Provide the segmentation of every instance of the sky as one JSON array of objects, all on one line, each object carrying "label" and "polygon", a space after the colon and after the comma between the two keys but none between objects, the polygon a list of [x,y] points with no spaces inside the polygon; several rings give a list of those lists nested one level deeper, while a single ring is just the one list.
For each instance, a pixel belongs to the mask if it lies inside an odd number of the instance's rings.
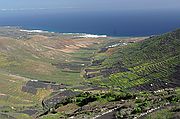
[{"label": "sky", "polygon": [[68,10],[72,10],[76,9],[81,10],[100,10],[104,11],[109,10],[139,10],[149,10],[153,9],[170,10],[176,9],[180,10],[180,0],[0,0],[0,9],[1,11],[12,10],[36,10],[55,9],[60,9],[65,11]]}]

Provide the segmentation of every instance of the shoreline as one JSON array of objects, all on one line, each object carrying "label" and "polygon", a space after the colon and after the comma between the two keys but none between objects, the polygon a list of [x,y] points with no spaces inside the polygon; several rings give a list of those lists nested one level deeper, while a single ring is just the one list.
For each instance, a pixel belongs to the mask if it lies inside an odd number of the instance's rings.
[{"label": "shoreline", "polygon": [[0,28],[13,28],[18,29],[23,32],[32,33],[56,33],[64,35],[83,35],[80,37],[85,38],[85,37],[88,38],[104,38],[108,37],[119,38],[129,38],[138,37],[136,38],[140,37],[144,37],[157,36],[155,35],[139,35],[139,36],[137,35],[133,36],[131,35],[127,36],[119,35],[115,35],[99,34],[88,33],[82,32],[59,32],[55,30],[54,31],[52,30],[43,29],[39,28],[40,29],[36,28],[28,28],[21,26],[10,26],[6,25],[8,26],[0,26]]}]

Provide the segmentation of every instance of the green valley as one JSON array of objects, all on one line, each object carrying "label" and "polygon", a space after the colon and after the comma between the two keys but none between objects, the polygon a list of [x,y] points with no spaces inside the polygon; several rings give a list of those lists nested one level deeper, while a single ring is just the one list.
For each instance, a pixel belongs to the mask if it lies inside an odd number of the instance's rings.
[{"label": "green valley", "polygon": [[175,119],[180,117],[179,113],[180,105],[179,106],[180,93],[180,29],[157,36],[143,37],[81,37],[85,34],[68,34],[45,32],[28,32],[18,27],[0,27],[0,119],[33,119],[37,118],[42,119],[74,118],[75,119],[107,119],[111,118],[126,119],[132,119],[136,118],[143,119]]}]

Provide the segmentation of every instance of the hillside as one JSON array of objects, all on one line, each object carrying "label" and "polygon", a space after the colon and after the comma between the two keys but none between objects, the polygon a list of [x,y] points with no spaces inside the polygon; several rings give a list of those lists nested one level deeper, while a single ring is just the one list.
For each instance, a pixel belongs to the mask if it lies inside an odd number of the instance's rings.
[{"label": "hillside", "polygon": [[[104,53],[102,58],[102,53],[97,53],[95,57],[94,61],[100,61],[99,65],[93,66],[93,64],[89,67],[85,69],[86,72],[85,77],[87,77],[89,81],[93,83],[97,81],[99,84],[111,87],[111,86],[129,90],[156,90],[164,88],[172,88],[180,86],[179,74],[180,54],[180,30],[177,30],[170,33],[167,33],[160,36],[156,36],[152,37],[140,42],[131,44],[127,46],[118,47],[110,48]],[[88,77],[88,75],[92,75],[92,77]]]},{"label": "hillside", "polygon": [[[35,118],[46,119],[68,118],[83,119],[92,118],[96,119],[113,118],[126,118],[130,119],[137,118],[158,118],[158,116],[164,118],[179,118],[180,81],[179,77],[180,69],[180,29],[159,36],[143,37],[86,37],[85,34],[66,34],[24,30],[18,27],[1,27],[0,30],[0,119],[31,119]],[[161,115],[166,112],[165,117]]]},{"label": "hillside", "polygon": [[[79,95],[67,99],[55,105],[56,115],[58,117],[62,116],[61,112],[68,117],[80,119],[92,118],[99,119],[112,119],[116,118],[123,119],[131,119],[135,118],[150,119],[164,119],[179,118],[179,103],[180,95],[179,88],[180,84],[179,79],[180,49],[179,42],[180,44],[180,30],[176,30],[165,34],[144,39],[140,38],[126,39],[126,42],[119,41],[107,43],[98,50],[94,54],[91,59],[91,63],[85,67],[82,71],[83,76],[87,84],[99,88],[95,88],[91,90],[82,90],[83,92]],[[46,118],[55,117],[52,115],[43,116]]]},{"label": "hillside", "polygon": [[[6,118],[10,117],[19,118],[30,118],[35,117],[43,112],[42,103],[43,100],[55,94],[60,93],[60,95],[66,93],[62,91],[69,90],[76,90],[85,85],[87,81],[83,80],[81,71],[85,67],[91,62],[91,57],[93,56],[94,52],[108,43],[118,41],[126,38],[118,39],[120,38],[101,38],[85,37],[86,34],[66,34],[54,33],[39,31],[32,31],[24,30],[18,27],[0,27],[0,118]],[[94,87],[85,86],[86,91]],[[74,94],[70,91],[70,94],[67,94],[67,97]]]},{"label": "hillside", "polygon": [[[180,31],[179,29],[172,32],[166,33],[162,35],[158,36],[153,36],[142,41],[136,43],[132,43],[124,46],[111,47],[107,49],[103,52],[97,52],[90,66],[85,68],[84,72],[84,76],[88,82],[94,85],[99,85],[110,88],[114,92],[118,91],[123,92],[130,93],[135,92],[132,94],[137,96],[133,105],[133,99],[129,98],[125,107],[119,107],[116,113],[112,113],[102,116],[102,118],[97,118],[100,119],[106,118],[110,115],[119,115],[118,118],[129,118],[140,117],[135,115],[141,112],[140,118],[163,118],[161,119],[168,118],[179,118],[180,115],[177,115],[178,111],[174,112],[172,110],[177,108],[177,111],[179,108],[179,104],[174,104],[175,100],[179,103],[180,96],[179,95],[180,79],[179,75],[180,59]],[[155,115],[145,116],[153,110]],[[141,96],[139,93],[145,92],[149,94]],[[177,94],[172,94],[173,90],[177,90]],[[163,116],[164,111],[167,111],[168,115]],[[161,98],[162,101],[156,102],[157,98]],[[173,103],[168,101],[170,99],[174,99]],[[159,110],[159,108],[164,110],[155,112],[154,110]],[[152,91],[152,95],[148,93]],[[148,108],[152,110],[147,111]],[[171,116],[175,114],[177,116]],[[120,99],[122,99],[120,95]]]}]

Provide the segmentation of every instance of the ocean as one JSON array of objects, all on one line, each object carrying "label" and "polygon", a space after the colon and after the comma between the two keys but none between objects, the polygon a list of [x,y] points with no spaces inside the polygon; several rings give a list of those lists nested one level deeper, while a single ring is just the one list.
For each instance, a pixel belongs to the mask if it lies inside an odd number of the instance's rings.
[{"label": "ocean", "polygon": [[139,10],[131,11],[133,10],[111,11],[66,11],[66,12],[59,10],[43,10],[37,11],[33,10],[15,11],[0,11],[0,26],[19,26],[25,29],[35,29],[49,31],[53,32],[68,33],[84,33],[101,35],[116,36],[143,36],[156,35],[176,29],[180,27],[180,11],[173,10],[169,11],[157,10],[149,10],[145,11],[143,10]]}]

